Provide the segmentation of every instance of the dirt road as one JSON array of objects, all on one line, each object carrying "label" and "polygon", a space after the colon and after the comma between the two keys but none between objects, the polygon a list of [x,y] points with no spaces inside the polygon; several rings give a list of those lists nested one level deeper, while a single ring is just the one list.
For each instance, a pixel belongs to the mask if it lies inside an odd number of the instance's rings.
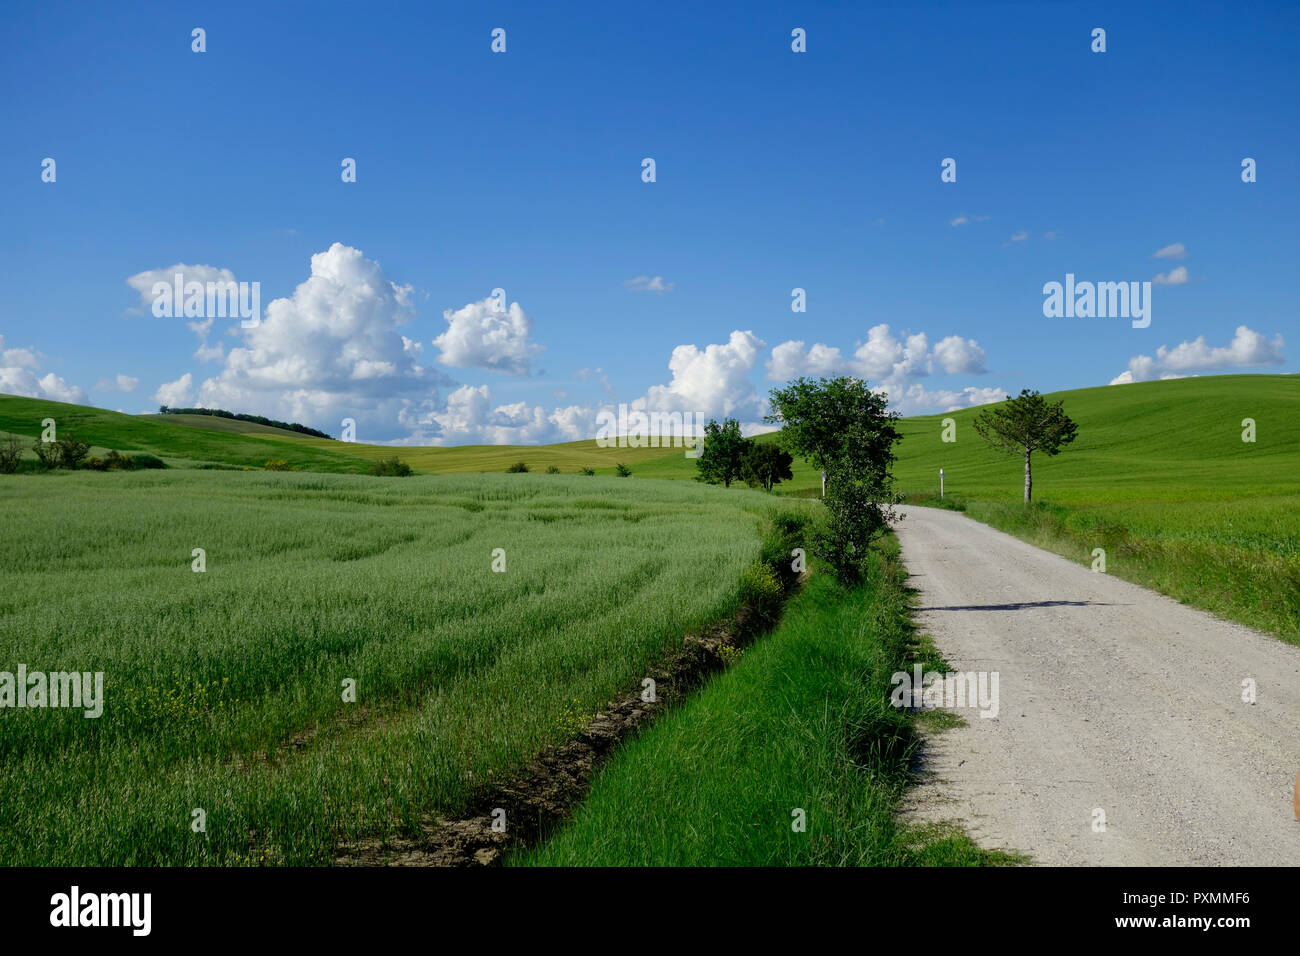
[{"label": "dirt road", "polygon": [[[1300,767],[1300,649],[1026,544],[954,512],[912,506],[898,527],[903,557],[919,596],[919,622],[954,670],[999,672],[998,717],[982,718],[977,709],[961,709],[967,725],[930,735],[924,748],[922,784],[913,790],[908,812],[920,820],[958,819],[982,846],[1019,850],[1042,864],[1123,865],[1300,865],[1300,822],[1294,817],[1293,790]],[[1243,702],[1243,680],[1255,680],[1256,704]]]}]

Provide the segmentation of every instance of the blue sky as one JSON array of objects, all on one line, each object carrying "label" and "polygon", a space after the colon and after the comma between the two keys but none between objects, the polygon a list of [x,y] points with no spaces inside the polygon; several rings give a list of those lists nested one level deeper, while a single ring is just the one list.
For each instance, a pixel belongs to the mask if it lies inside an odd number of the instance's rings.
[{"label": "blue sky", "polygon": [[[1292,51],[1300,14],[1293,5],[1097,4],[65,4],[7,3],[0,17],[0,270],[0,389],[138,412],[194,403],[297,420],[338,434],[342,417],[357,419],[359,440],[434,443],[557,441],[594,435],[596,411],[615,402],[760,422],[766,391],[795,373],[863,374],[907,414],[939,411],[1031,388],[1048,391],[1169,375],[1295,371],[1300,71]],[[262,325],[153,316],[145,276],[183,263],[260,284]],[[1154,281],[1149,328],[1121,318],[1044,318],[1042,285],[1070,273],[1082,281]],[[940,182],[940,160],[957,159],[957,182]],[[342,158],[357,160],[357,182],[341,182]],[[1242,158],[1257,160],[1257,182],[1241,182]],[[807,312],[791,312],[791,289],[806,289]],[[807,30],[807,53],[791,51],[793,28]],[[1106,29],[1106,53],[1091,52],[1093,28]],[[191,51],[193,27],[206,30],[206,53]],[[655,158],[656,182],[642,182],[642,158]],[[504,288],[508,311],[494,313],[489,295]],[[506,29],[506,52],[490,50],[495,27]],[[56,160],[56,181],[42,182],[43,158]]]}]

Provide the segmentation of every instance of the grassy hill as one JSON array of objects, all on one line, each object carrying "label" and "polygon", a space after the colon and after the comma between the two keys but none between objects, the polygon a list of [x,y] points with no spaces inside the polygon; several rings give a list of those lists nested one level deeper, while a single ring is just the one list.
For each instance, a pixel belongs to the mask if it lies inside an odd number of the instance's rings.
[{"label": "grassy hill", "polygon": [[[368,470],[370,461],[322,446],[349,447],[323,441],[320,448],[293,439],[245,434],[166,421],[173,416],[138,416],[79,405],[6,395],[0,396],[0,431],[32,439],[41,435],[43,419],[54,418],[60,436],[71,434],[95,446],[95,455],[103,449],[115,449],[121,452],[148,452],[175,464],[194,463],[218,463],[239,467],[262,468],[268,460],[281,459],[302,470],[339,473],[359,473]],[[204,419],[208,416],[175,416]]]},{"label": "grassy hill", "polygon": [[198,428],[257,437],[296,440],[315,437],[294,431],[242,420],[203,414],[151,414],[138,417],[157,422],[183,425]]},{"label": "grassy hill", "polygon": [[[1066,504],[1149,501],[1219,501],[1278,494],[1300,493],[1300,376],[1234,375],[1181,379],[1051,393],[1079,425],[1078,439],[1055,458],[1037,454],[1033,460],[1035,496]],[[989,500],[1020,501],[1023,490],[1023,460],[991,450],[970,427],[980,408],[901,419],[896,474],[899,490],[911,495],[939,494],[939,468],[945,469],[947,494]],[[643,463],[636,473],[647,477],[693,479],[697,470],[694,462],[673,454]],[[799,493],[820,487],[819,473],[809,464],[796,460],[793,480],[778,487],[784,493]],[[1256,421],[1256,442],[1243,443],[1241,421],[1247,417]],[[956,442],[942,442],[943,420],[954,419]],[[758,436],[760,441],[780,441],[779,433]]]},{"label": "grassy hill", "polygon": [[[993,451],[974,432],[972,423],[980,408],[901,420],[896,475],[898,488],[913,502],[959,508],[970,516],[1090,566],[1097,548],[1105,551],[1106,571],[1300,644],[1300,377],[1280,375],[1232,375],[1180,379],[1052,393],[1079,426],[1077,440],[1056,457],[1033,456],[1034,507],[1023,507],[1023,459]],[[641,463],[638,476],[693,479],[696,464],[677,455]],[[820,483],[816,469],[797,460],[793,480],[778,487],[783,494],[816,494]],[[1243,442],[1243,419],[1255,421],[1255,442]],[[942,441],[946,417],[955,423],[955,442]],[[940,467],[946,472],[946,500],[938,501]],[[758,440],[780,440],[774,433]]]},{"label": "grassy hill", "polygon": [[[1079,425],[1079,438],[1058,457],[1034,456],[1035,497],[1061,504],[1222,501],[1290,494],[1300,493],[1300,376],[1231,375],[1152,382],[1053,393]],[[130,415],[70,404],[0,395],[0,430],[35,437],[43,418],[52,417],[62,428],[100,447],[149,452],[165,458],[258,467],[273,456],[312,471],[362,471],[372,461],[397,454],[419,471],[444,474],[501,471],[522,460],[535,472],[554,465],[568,474],[586,466],[610,472],[619,461],[631,465],[637,477],[694,480],[697,464],[675,448],[599,448],[593,440],[543,445],[394,446],[336,442],[249,422],[199,415]],[[945,468],[947,493],[965,499],[1018,502],[1023,487],[1022,460],[990,450],[970,427],[980,409],[903,419],[896,471],[900,491],[925,497],[938,492],[938,469]],[[783,494],[811,493],[820,487],[816,468],[797,460],[794,480],[778,487]],[[1256,421],[1256,442],[1242,442],[1242,421],[1248,417]],[[943,421],[951,417],[956,425],[956,442],[942,442]],[[778,432],[757,440],[780,441]]]}]

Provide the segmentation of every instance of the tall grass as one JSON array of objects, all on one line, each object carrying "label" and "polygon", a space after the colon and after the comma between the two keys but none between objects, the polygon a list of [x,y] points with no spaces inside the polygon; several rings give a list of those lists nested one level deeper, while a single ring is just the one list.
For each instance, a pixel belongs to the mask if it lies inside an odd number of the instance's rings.
[{"label": "tall grass", "polygon": [[[101,719],[63,710],[0,710],[0,862],[55,865],[327,863],[339,842],[384,833],[413,834],[426,811],[457,813],[480,783],[508,773],[568,733],[565,714],[575,703],[589,711],[630,689],[684,632],[734,610],[742,573],[760,555],[759,525],[769,499],[682,484],[646,484],[572,476],[413,477],[401,482],[357,476],[195,471],[117,474],[66,474],[57,482],[19,475],[0,480],[0,577],[0,669],[104,671],[106,704]],[[193,548],[206,549],[206,573],[191,571]],[[342,701],[344,679],[356,680],[357,703]],[[206,812],[206,833],[192,831],[192,810]],[[496,548],[504,549],[505,573],[490,570]]]}]

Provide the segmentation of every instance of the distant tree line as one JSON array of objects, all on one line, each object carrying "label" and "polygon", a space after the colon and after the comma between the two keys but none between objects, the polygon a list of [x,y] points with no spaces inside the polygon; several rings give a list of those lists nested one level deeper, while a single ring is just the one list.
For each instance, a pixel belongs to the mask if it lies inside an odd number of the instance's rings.
[{"label": "distant tree line", "polygon": [[159,413],[164,415],[171,414],[206,415],[248,422],[295,432],[315,437],[333,439],[331,435],[298,423],[292,423],[267,418],[262,416],[230,412],[222,409],[202,408],[175,408],[164,405],[159,408]]}]

